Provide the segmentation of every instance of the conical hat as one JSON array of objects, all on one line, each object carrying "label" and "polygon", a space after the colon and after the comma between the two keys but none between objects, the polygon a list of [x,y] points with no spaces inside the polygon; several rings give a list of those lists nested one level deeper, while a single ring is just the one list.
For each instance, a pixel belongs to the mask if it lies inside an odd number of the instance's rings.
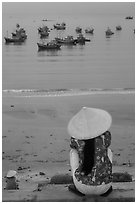
[{"label": "conical hat", "polygon": [[94,138],[102,134],[108,130],[110,128],[112,121],[111,115],[106,111],[101,109],[97,109],[93,108],[83,107],[70,121],[68,125],[68,132],[70,135],[71,136],[77,139],[81,139],[82,140]]},{"label": "conical hat", "polygon": [[16,175],[17,172],[13,170],[9,170],[7,174],[7,177],[10,178]]}]

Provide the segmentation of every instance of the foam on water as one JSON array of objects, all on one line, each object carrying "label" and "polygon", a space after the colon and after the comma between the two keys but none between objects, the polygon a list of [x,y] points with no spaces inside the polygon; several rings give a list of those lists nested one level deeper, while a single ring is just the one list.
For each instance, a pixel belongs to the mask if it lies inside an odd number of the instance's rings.
[{"label": "foam on water", "polygon": [[110,89],[92,88],[94,89],[90,88],[92,89],[53,89],[47,90],[29,89],[25,89],[17,90],[13,89],[3,90],[3,97],[11,96],[16,97],[48,97],[65,96],[72,96],[83,95],[100,94],[135,94],[135,89],[131,88],[116,88]]}]

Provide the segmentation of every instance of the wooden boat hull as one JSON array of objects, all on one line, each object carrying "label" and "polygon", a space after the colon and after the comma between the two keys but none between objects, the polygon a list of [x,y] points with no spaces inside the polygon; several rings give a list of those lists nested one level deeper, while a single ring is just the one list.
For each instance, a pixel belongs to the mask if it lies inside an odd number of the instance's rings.
[{"label": "wooden boat hull", "polygon": [[38,43],[37,43],[39,51],[40,50],[59,50],[61,46],[62,45],[57,44],[52,46],[45,45]]},{"label": "wooden boat hull", "polygon": [[82,28],[77,28],[74,30],[78,33],[81,33],[82,32]]},{"label": "wooden boat hull", "polygon": [[120,27],[116,27],[116,30],[122,30],[122,28]]},{"label": "wooden boat hull", "polygon": [[106,30],[106,36],[110,36],[114,34],[114,32],[107,32]]},{"label": "wooden boat hull", "polygon": [[64,26],[60,26],[54,25],[54,28],[58,30],[65,30],[67,28]]},{"label": "wooden boat hull", "polygon": [[58,42],[56,43],[67,45],[76,45],[77,43],[78,42],[74,39],[75,40],[68,40],[57,38],[54,39]]},{"label": "wooden boat hull", "polygon": [[133,18],[133,16],[128,16],[124,19],[127,19],[132,20]]},{"label": "wooden boat hull", "polygon": [[89,34],[93,34],[93,31],[95,30],[85,30],[85,33]]},{"label": "wooden boat hull", "polygon": [[90,42],[90,39],[82,38],[84,39],[77,39],[76,42],[78,43],[85,44],[85,42]]},{"label": "wooden boat hull", "polygon": [[21,38],[18,39],[14,38],[5,38],[7,37],[4,38],[6,43],[20,43],[25,41],[25,39]]},{"label": "wooden boat hull", "polygon": [[64,41],[63,44],[66,45],[76,45],[77,43],[75,40],[73,41]]}]

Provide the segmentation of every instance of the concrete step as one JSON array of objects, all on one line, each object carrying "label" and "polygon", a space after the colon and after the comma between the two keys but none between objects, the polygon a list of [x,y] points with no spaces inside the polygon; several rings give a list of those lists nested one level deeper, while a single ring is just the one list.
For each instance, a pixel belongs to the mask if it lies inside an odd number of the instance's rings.
[{"label": "concrete step", "polygon": [[113,190],[107,197],[97,196],[91,196],[93,195],[87,196],[81,196],[69,191],[68,188],[69,184],[50,184],[48,183],[42,186],[41,191],[38,191],[36,184],[32,186],[31,184],[31,188],[25,188],[21,190],[11,190],[9,191],[3,190],[3,196],[2,201],[5,202],[27,202],[25,201],[32,202],[134,202],[135,200],[135,182],[125,182],[119,183],[121,182],[117,183],[113,183]]}]

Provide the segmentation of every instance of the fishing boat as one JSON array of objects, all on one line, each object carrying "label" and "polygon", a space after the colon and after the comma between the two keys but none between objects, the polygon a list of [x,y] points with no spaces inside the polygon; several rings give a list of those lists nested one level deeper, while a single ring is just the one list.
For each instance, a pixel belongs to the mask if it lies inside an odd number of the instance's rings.
[{"label": "fishing boat", "polygon": [[90,39],[85,38],[83,35],[84,34],[79,34],[79,35],[76,39],[77,44],[78,43],[85,44],[85,42],[90,42]]},{"label": "fishing boat", "polygon": [[129,16],[125,17],[125,19],[129,19],[129,20],[134,18],[132,17],[134,16]]},{"label": "fishing boat", "polygon": [[42,21],[48,21],[48,19],[42,19]]},{"label": "fishing boat", "polygon": [[38,28],[38,32],[39,34],[43,32],[43,31],[50,32],[50,30],[47,26],[43,26]]},{"label": "fishing boat", "polygon": [[8,38],[10,37],[4,37],[5,41],[5,43],[8,43],[6,44],[11,43],[21,43],[25,41],[25,39],[23,38],[16,37],[12,38],[14,37]]},{"label": "fishing boat", "polygon": [[60,44],[59,44],[55,41],[51,41],[45,44],[46,43],[37,43],[39,51],[40,50],[59,50],[61,46]]},{"label": "fishing boat", "polygon": [[86,28],[85,31],[85,33],[93,34],[94,30],[94,28]]},{"label": "fishing boat", "polygon": [[40,38],[48,37],[49,36],[49,32],[45,31],[44,31],[40,33]]},{"label": "fishing boat", "polygon": [[59,43],[63,44],[64,43],[64,39],[62,38],[56,37],[55,39],[57,43]]},{"label": "fishing boat", "polygon": [[80,27],[76,27],[75,31],[78,33],[81,33],[82,32],[82,28]]},{"label": "fishing boat", "polygon": [[114,31],[113,33],[109,27],[108,28],[105,33],[106,33],[106,36],[109,36],[114,34]]},{"label": "fishing boat", "polygon": [[67,45],[76,45],[77,44],[76,39],[73,38],[73,36],[69,35],[67,37],[63,38],[57,38],[59,37],[55,38],[55,39],[57,43]]},{"label": "fishing boat", "polygon": [[76,39],[73,38],[73,36],[69,35],[68,36],[64,38],[63,44],[70,45],[76,45],[77,41],[76,43]]},{"label": "fishing boat", "polygon": [[59,24],[61,23],[56,23],[54,26],[55,29],[60,30],[65,30],[66,28],[66,23],[62,22],[64,23]]},{"label": "fishing boat", "polygon": [[122,28],[119,24],[117,27],[116,25],[116,30],[122,30]]},{"label": "fishing boat", "polygon": [[42,26],[44,27],[39,27],[38,29],[38,33],[39,33],[41,38],[48,37],[49,35],[50,29],[46,26]]},{"label": "fishing boat", "polygon": [[7,33],[7,37],[4,37],[6,43],[20,43],[24,42],[27,38],[26,32],[23,27],[22,29],[19,24],[16,24],[16,31],[11,33],[12,36],[10,37],[8,37],[8,31]]},{"label": "fishing boat", "polygon": [[20,27],[20,25],[18,24],[16,24],[16,31],[14,32],[12,32],[12,37],[15,38],[13,37],[17,38],[21,38],[20,37],[24,39],[27,39],[27,35],[25,29]]}]

